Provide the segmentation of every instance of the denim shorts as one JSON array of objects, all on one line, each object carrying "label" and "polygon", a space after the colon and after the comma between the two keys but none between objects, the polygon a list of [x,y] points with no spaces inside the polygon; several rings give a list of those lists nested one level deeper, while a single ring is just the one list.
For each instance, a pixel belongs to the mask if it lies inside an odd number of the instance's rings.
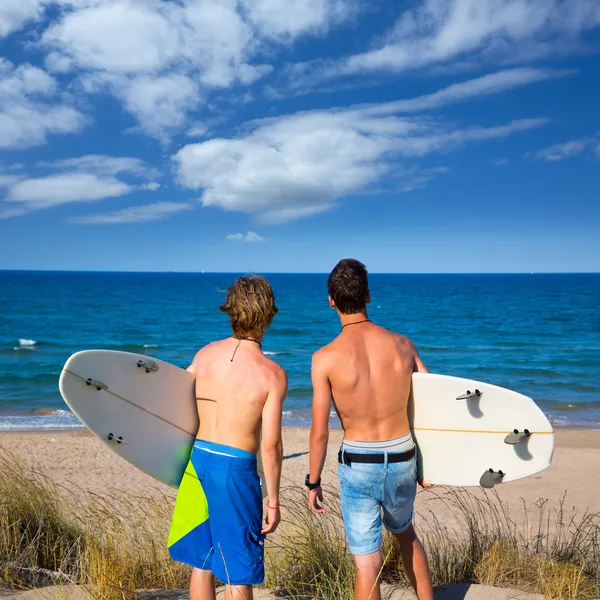
[{"label": "denim shorts", "polygon": [[[346,535],[352,555],[366,555],[379,551],[382,544],[382,523],[393,534],[403,533],[411,524],[413,516],[413,509],[417,486],[417,470],[416,457],[408,461],[388,464],[352,463],[350,465],[338,464],[338,471],[340,482],[341,505]],[[351,453],[370,454],[382,453],[352,448]]]}]

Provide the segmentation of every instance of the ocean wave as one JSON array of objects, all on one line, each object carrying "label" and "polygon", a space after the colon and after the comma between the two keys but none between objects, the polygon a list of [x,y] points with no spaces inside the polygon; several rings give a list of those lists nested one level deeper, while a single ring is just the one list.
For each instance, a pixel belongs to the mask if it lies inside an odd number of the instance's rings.
[{"label": "ocean wave", "polygon": [[66,429],[66,430],[85,429],[84,425],[80,422],[74,414],[67,410],[58,410],[39,409],[25,414],[16,414],[0,415],[0,431],[31,430]]},{"label": "ocean wave", "polygon": [[38,343],[36,340],[21,338],[19,338],[18,341],[19,346],[28,347],[34,346]]},{"label": "ocean wave", "polygon": [[160,346],[157,344],[143,344],[143,348],[157,348]]},{"label": "ocean wave", "polygon": [[595,410],[600,412],[600,401],[573,402],[549,400],[538,400],[535,402],[545,409],[558,412],[573,412],[591,410]]}]

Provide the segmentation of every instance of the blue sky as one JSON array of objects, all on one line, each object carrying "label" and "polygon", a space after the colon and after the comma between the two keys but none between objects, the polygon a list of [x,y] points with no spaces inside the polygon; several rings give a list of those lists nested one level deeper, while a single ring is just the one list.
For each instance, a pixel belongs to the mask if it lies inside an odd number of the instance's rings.
[{"label": "blue sky", "polygon": [[0,3],[0,268],[28,269],[232,271],[327,271],[342,256],[356,256],[374,272],[487,272],[600,271],[600,4],[595,0],[419,0],[374,3],[352,0],[4,0]]}]

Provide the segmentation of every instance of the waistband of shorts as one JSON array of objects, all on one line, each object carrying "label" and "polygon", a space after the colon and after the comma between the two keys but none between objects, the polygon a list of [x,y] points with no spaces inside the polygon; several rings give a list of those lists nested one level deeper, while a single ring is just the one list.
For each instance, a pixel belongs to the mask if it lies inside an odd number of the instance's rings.
[{"label": "waistband of shorts", "polygon": [[410,430],[407,434],[391,440],[373,441],[366,442],[366,441],[343,440],[341,450],[345,452],[357,454],[369,454],[373,453],[382,454],[392,454],[403,453],[412,450],[415,446]]},{"label": "waistband of shorts", "polygon": [[193,450],[194,453],[202,453],[203,459],[208,461],[215,466],[219,465],[237,467],[241,469],[255,469],[257,464],[257,455],[242,449],[200,439],[196,439]]}]

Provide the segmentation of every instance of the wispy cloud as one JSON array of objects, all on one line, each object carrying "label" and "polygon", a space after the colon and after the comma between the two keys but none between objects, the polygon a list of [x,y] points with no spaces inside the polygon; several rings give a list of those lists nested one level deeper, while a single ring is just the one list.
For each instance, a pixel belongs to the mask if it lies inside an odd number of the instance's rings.
[{"label": "wispy cloud", "polygon": [[142,160],[134,157],[118,157],[94,154],[77,157],[37,163],[39,167],[56,170],[71,171],[80,171],[97,174],[102,176],[126,173],[146,178],[153,178],[158,177],[159,173],[155,168],[151,167]]},{"label": "wispy cloud", "polygon": [[230,241],[246,242],[250,242],[252,243],[257,242],[261,242],[265,241],[264,238],[252,231],[248,231],[245,235],[241,233],[230,234],[226,236],[226,239]]},{"label": "wispy cloud", "polygon": [[49,134],[73,133],[81,130],[87,121],[83,114],[65,101],[64,96],[59,95],[57,82],[41,69],[26,64],[17,67],[7,60],[0,57],[0,148],[8,149],[33,147],[45,143]]},{"label": "wispy cloud", "polygon": [[490,161],[491,164],[498,167],[502,167],[508,165],[509,161],[505,158],[498,158]]},{"label": "wispy cloud", "polygon": [[99,177],[93,174],[83,173],[70,173],[38,178],[21,180],[11,187],[6,200],[11,202],[20,203],[30,209],[41,209],[73,202],[87,202],[109,197],[117,197],[130,193],[135,188],[112,177]]},{"label": "wispy cloud", "polygon": [[551,162],[555,162],[579,155],[585,150],[589,148],[598,141],[594,138],[587,138],[585,139],[574,140],[563,143],[558,143],[532,153],[529,153],[524,156]]},{"label": "wispy cloud", "polygon": [[193,208],[191,204],[186,203],[166,202],[161,202],[152,204],[130,207],[114,212],[81,216],[70,219],[71,223],[100,225],[115,224],[125,224],[149,222],[153,221],[162,220],[180,212],[189,210]]},{"label": "wispy cloud", "polygon": [[596,0],[546,0],[542,2],[535,0],[506,0],[499,2],[492,0],[425,0],[401,14],[393,27],[373,50],[354,55],[329,68],[330,74],[347,74],[389,70],[400,72],[476,56],[479,63],[501,61],[510,57],[515,60],[559,54],[565,45],[570,48],[581,32],[600,26],[600,6]]}]

